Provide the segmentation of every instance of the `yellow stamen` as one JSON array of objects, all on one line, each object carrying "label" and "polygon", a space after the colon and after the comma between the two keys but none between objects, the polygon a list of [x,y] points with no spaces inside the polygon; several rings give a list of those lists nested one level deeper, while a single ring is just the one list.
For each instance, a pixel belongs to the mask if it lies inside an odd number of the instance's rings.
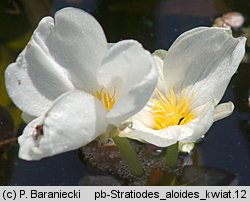
[{"label": "yellow stamen", "polygon": [[154,129],[158,130],[166,128],[169,126],[178,125],[183,125],[189,122],[195,118],[195,114],[189,110],[192,102],[192,98],[187,98],[184,91],[180,96],[177,97],[173,90],[170,90],[168,95],[166,98],[158,89],[156,90],[157,98],[151,100],[152,104],[151,111],[153,115],[154,121]]},{"label": "yellow stamen", "polygon": [[114,91],[112,95],[111,95],[109,91],[105,90],[104,91],[104,87],[103,89],[102,87],[100,91],[97,90],[95,93],[95,96],[102,102],[107,111],[110,111],[114,105],[116,101],[115,93],[115,89]]}]

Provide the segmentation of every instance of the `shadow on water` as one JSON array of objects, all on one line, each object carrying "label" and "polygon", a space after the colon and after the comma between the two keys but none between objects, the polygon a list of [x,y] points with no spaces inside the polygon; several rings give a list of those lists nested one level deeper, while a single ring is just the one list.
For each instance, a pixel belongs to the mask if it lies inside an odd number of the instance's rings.
[{"label": "shadow on water", "polygon": [[[22,122],[20,118],[20,112],[10,101],[4,88],[4,81],[3,76],[6,66],[13,61],[26,44],[35,26],[43,16],[49,15],[62,8],[68,6],[79,7],[94,15],[103,27],[109,42],[114,42],[124,39],[132,38],[141,42],[145,48],[151,51],[160,48],[168,49],[177,36],[189,29],[199,26],[211,26],[215,18],[226,12],[234,10],[242,13],[246,18],[245,24],[249,26],[249,18],[250,2],[241,0],[210,0],[206,1],[198,0],[147,0],[143,1],[137,0],[130,1],[124,0],[53,0],[30,1],[20,0],[2,0],[0,4],[0,24],[2,28],[0,34],[0,141],[15,137],[22,132]],[[248,98],[250,87],[249,79],[250,71],[250,64],[245,63],[241,65],[237,73],[233,78],[224,96],[222,101],[232,101],[236,104],[233,115],[214,124],[203,141],[197,147],[199,155],[198,165],[219,168],[237,175],[240,185],[250,185],[250,177],[249,173],[250,167],[249,149],[250,139],[250,119]],[[36,162],[28,162],[18,159],[17,155],[18,147],[14,139],[9,143],[0,147],[0,185],[78,185],[82,177],[92,174],[92,170],[87,168],[79,159],[75,151],[59,155]]]}]

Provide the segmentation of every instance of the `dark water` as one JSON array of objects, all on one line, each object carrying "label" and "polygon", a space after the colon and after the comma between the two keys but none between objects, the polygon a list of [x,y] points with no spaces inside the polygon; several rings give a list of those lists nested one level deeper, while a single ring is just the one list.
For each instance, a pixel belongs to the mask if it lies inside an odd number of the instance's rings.
[{"label": "dark water", "polygon": [[[14,60],[19,52],[23,49],[38,21],[45,15],[53,14],[56,10],[68,6],[72,6],[82,8],[95,16],[102,26],[110,43],[125,39],[133,38],[141,42],[145,48],[151,51],[161,48],[168,49],[177,36],[185,31],[198,26],[211,26],[216,17],[230,11],[240,11],[246,19],[244,26],[249,26],[250,8],[248,1],[230,0],[210,0],[206,1],[200,0],[135,0],[131,1],[125,0],[74,0],[34,1],[24,4],[22,0],[16,1],[2,0],[0,4],[0,24],[1,28],[0,35],[0,141],[12,138],[21,133],[23,126],[20,117],[20,113],[11,103],[7,96],[4,88],[3,73],[7,65]],[[199,165],[222,169],[237,175],[240,185],[250,185],[250,116],[248,102],[250,83],[250,64],[244,63],[240,67],[227,89],[222,101],[234,101],[235,109],[233,115],[214,124],[203,141],[198,145],[199,157]],[[81,178],[93,172],[79,160],[77,151],[70,152],[36,162],[28,162],[18,159],[17,155],[18,147],[15,143],[0,147],[0,185],[78,185]]]}]

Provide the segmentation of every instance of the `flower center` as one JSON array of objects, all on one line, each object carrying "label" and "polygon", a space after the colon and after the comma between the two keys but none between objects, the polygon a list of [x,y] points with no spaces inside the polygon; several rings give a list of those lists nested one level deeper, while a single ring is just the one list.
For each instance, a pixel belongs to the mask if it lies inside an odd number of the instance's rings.
[{"label": "flower center", "polygon": [[95,93],[95,96],[102,102],[107,111],[110,111],[115,103],[116,102],[115,91],[114,89],[114,92],[112,94],[108,91],[103,88],[102,87],[100,91],[97,90]]},{"label": "flower center", "polygon": [[178,125],[183,125],[189,122],[195,118],[195,114],[194,113],[190,111],[190,106],[192,102],[192,98],[188,99],[185,94],[185,92],[181,94],[181,95],[177,97],[173,90],[170,90],[168,96],[166,97],[158,90],[156,91],[157,95],[157,98],[151,100],[152,105],[151,107],[151,111],[153,115],[154,121],[154,129],[158,130],[166,128],[169,126]]}]

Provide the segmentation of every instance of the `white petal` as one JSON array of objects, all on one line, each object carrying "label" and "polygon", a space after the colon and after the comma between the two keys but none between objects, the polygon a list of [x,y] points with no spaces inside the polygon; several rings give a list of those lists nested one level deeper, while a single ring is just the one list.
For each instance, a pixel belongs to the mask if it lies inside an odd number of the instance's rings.
[{"label": "white petal", "polygon": [[198,106],[207,102],[213,98],[216,105],[219,102],[224,93],[230,79],[235,72],[244,54],[245,50],[244,44],[246,39],[244,38],[233,38],[228,29],[227,30],[220,28],[199,28],[201,29],[196,29],[183,34],[170,48],[164,60],[164,69],[163,71],[165,80],[168,87],[174,87],[175,91],[179,92],[183,89],[187,88],[194,92],[193,106]]},{"label": "white petal", "polygon": [[139,141],[143,143],[148,143],[142,139],[140,139],[137,133],[135,132],[137,131],[131,130],[125,129],[125,130],[120,132],[118,135],[120,137],[124,137],[135,140]]},{"label": "white petal", "polygon": [[[51,108],[45,115],[44,119],[39,121],[35,120],[28,125],[24,131],[23,135],[19,138],[20,150],[19,154],[20,158],[27,160],[38,160],[42,158],[55,155],[64,152],[76,149],[94,140],[96,137],[105,132],[106,126],[105,116],[106,112],[99,100],[91,95],[84,92],[75,90],[63,95],[56,100]],[[43,126],[43,134],[35,140],[33,136],[37,134],[36,127],[38,124]]]},{"label": "white petal", "polygon": [[130,119],[133,124],[134,127],[137,128],[153,128],[154,126],[154,117],[152,115],[151,109],[148,105],[144,107],[143,110],[142,110],[132,117]]},{"label": "white petal", "polygon": [[[100,85],[108,89],[116,88],[117,93],[124,94],[128,92],[128,90],[140,82],[144,77],[146,75],[150,72],[153,65],[153,60],[151,54],[143,48],[141,44],[136,41],[132,40],[124,40],[114,44],[109,50],[107,54],[102,61],[101,65],[98,69],[98,73],[97,77]],[[140,72],[140,74],[137,73]]]},{"label": "white petal", "polygon": [[[143,142],[149,143],[155,145],[159,147],[166,147],[176,143],[176,142],[192,135],[193,133],[193,129],[188,126],[184,125],[180,126],[171,126],[165,129],[159,130],[155,130],[151,128],[152,126],[152,122],[151,117],[149,117],[147,112],[145,111],[139,113],[131,119],[133,123],[132,129],[128,129],[122,133],[121,132],[120,136],[127,137],[131,139],[134,139]],[[151,126],[150,128],[149,125],[151,125]]]},{"label": "white petal", "polygon": [[136,113],[143,108],[152,94],[156,84],[157,80],[157,72],[154,66],[154,62],[152,56],[148,51],[144,50],[142,46],[137,42],[132,40],[128,40],[117,43],[111,48],[106,56],[102,62],[102,65],[98,71],[98,80],[101,86],[103,86],[107,89],[111,89],[111,91],[115,91],[118,98],[116,103],[108,114],[107,118],[109,122],[116,125],[125,120]]},{"label": "white petal", "polygon": [[211,126],[213,122],[214,107],[211,101],[210,103],[197,107],[194,111],[195,115],[196,113],[196,118],[190,122],[184,125],[180,125],[170,126],[165,129],[159,130],[155,130],[148,127],[148,125],[144,119],[140,119],[140,116],[133,117],[133,129],[135,130],[125,131],[128,132],[120,135],[143,142],[145,142],[161,147],[166,147],[176,143],[178,141],[182,143],[190,142],[194,142],[201,138],[208,130]]},{"label": "white petal", "polygon": [[55,25],[51,30],[51,34],[46,38],[44,42],[48,48],[51,54],[58,63],[66,69],[69,73],[70,78],[74,85],[78,88],[82,88],[88,91],[91,91],[97,87],[96,74],[96,69],[100,64],[103,57],[106,53],[108,47],[105,35],[99,23],[90,15],[82,10],[73,8],[66,8],[59,11],[55,14]]},{"label": "white petal", "polygon": [[[35,155],[36,149],[37,145],[38,147],[38,142],[34,139],[36,139],[36,135],[38,131],[38,127],[42,124],[43,120],[44,117],[42,116],[35,119],[26,126],[21,136],[18,137],[18,142],[20,147],[19,150],[19,155],[18,153],[19,158],[26,160],[35,160],[37,155],[36,153]],[[39,154],[38,155],[39,157]]]},{"label": "white petal", "polygon": [[128,138],[139,140],[139,141],[149,143],[159,147],[167,147],[176,143],[177,141],[176,139],[172,139],[167,137],[168,134],[165,133],[165,131],[158,131],[150,129],[146,129],[148,130],[136,130],[132,132],[131,133],[126,135]]},{"label": "white petal", "polygon": [[191,136],[181,139],[180,142],[195,142],[203,137],[212,125],[213,123],[214,109],[213,102],[209,102],[194,109],[194,113],[196,114],[196,118],[190,122],[185,125],[193,129],[193,133]]},{"label": "white petal", "polygon": [[[172,46],[176,44],[177,43],[178,43],[185,38],[187,38],[191,36],[196,33],[206,31],[204,30],[208,29],[208,27],[198,27],[194,28],[183,33],[173,42]],[[232,34],[232,30],[230,28],[226,28],[222,27],[224,28],[219,28],[222,29],[227,32],[229,33],[227,34]]]},{"label": "white petal", "polygon": [[116,43],[108,43],[107,46],[108,44],[108,49],[112,48]]},{"label": "white petal", "polygon": [[215,109],[214,118],[214,122],[224,118],[232,114],[232,113],[234,109],[234,104],[231,102],[226,102],[228,103],[223,103],[216,106]]},{"label": "white petal", "polygon": [[[54,100],[63,93],[73,89],[73,86],[61,68],[42,48],[42,46],[37,44],[33,37],[31,41],[19,56],[16,62],[9,65],[5,73],[5,81],[7,90],[9,95],[14,103],[23,111],[33,116],[39,116],[46,112],[51,105]],[[43,26],[43,24],[49,24],[51,18],[46,18],[41,21],[39,26]],[[37,36],[37,30],[33,33]]]},{"label": "white petal", "polygon": [[166,92],[167,88],[166,90],[166,85],[163,74],[163,60],[159,57],[155,55],[154,57],[153,55],[153,58],[155,62],[155,66],[158,72],[158,74],[159,76],[158,75],[157,89],[162,92]]}]

